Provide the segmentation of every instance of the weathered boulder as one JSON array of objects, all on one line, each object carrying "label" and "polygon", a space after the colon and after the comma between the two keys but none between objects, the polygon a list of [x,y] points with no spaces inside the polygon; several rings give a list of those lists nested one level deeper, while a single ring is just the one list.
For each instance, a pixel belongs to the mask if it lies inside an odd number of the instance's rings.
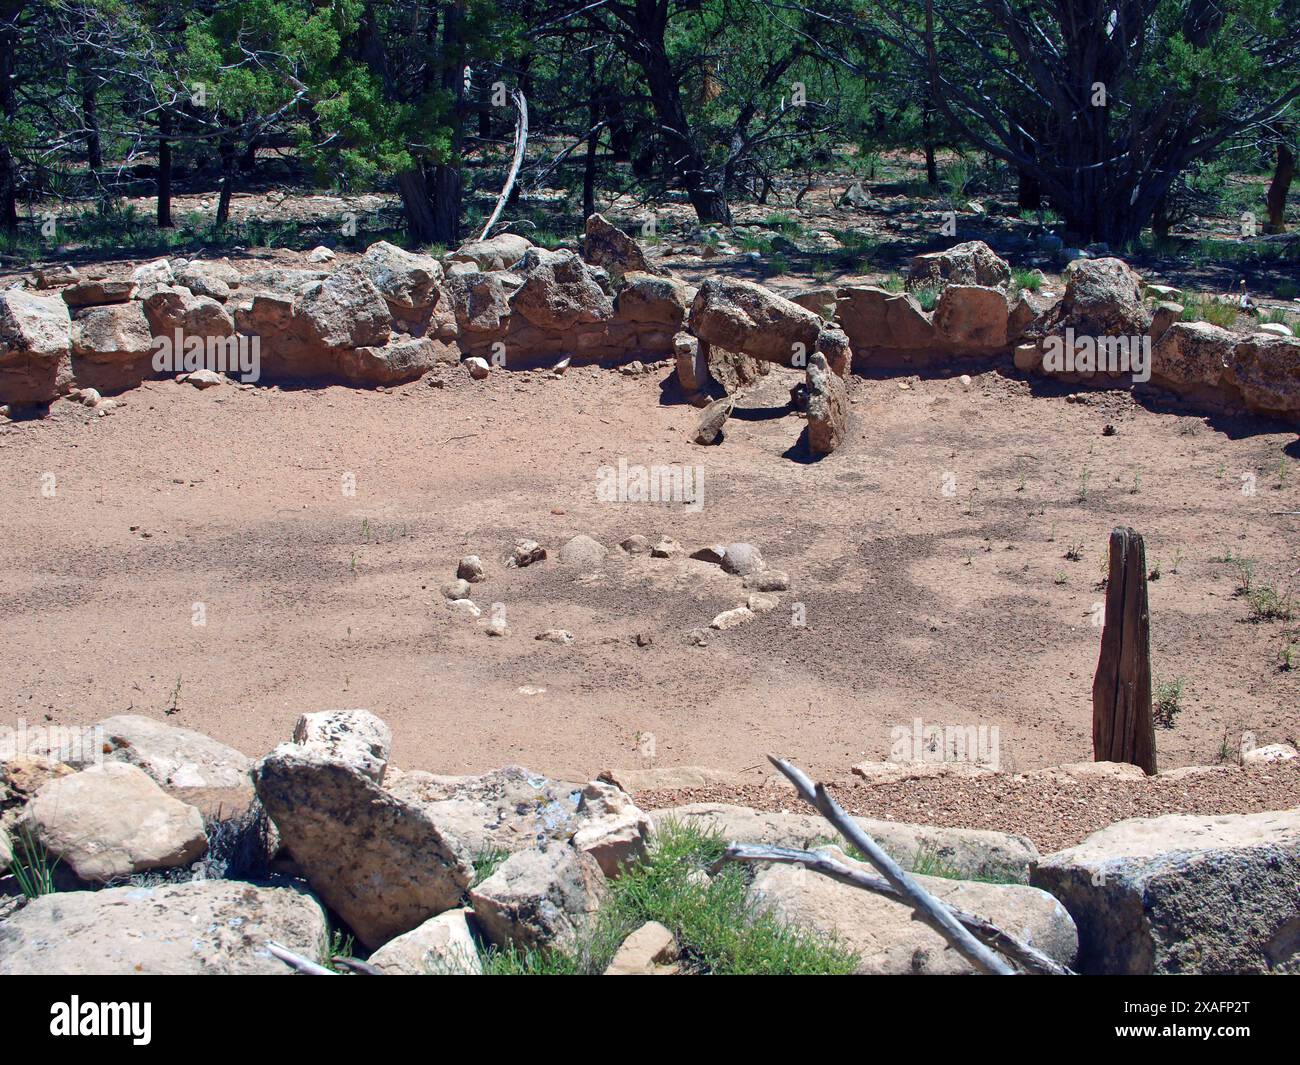
[{"label": "weathered boulder", "polygon": [[134,268],[131,274],[131,278],[143,287],[161,284],[171,285],[175,279],[170,262],[165,257],[150,262],[142,264]]},{"label": "weathered boulder", "polygon": [[1258,333],[1238,340],[1228,361],[1225,382],[1238,393],[1247,409],[1293,421],[1300,420],[1300,339]]},{"label": "weathered boulder", "polygon": [[350,709],[308,713],[301,715],[295,726],[291,741],[313,754],[347,764],[378,784],[383,784],[392,742],[391,730],[382,720],[364,709]]},{"label": "weathered boulder", "polygon": [[1147,335],[1150,325],[1150,315],[1142,299],[1140,279],[1122,260],[1115,258],[1074,260],[1065,271],[1065,291],[1061,300],[1025,333],[1034,338],[1055,334],[1064,336],[1066,328],[1072,328],[1078,337],[1139,337]]},{"label": "weathered boulder", "polygon": [[572,838],[573,848],[594,858],[607,878],[616,878],[625,864],[642,860],[646,855],[649,841],[654,831],[650,818],[639,809],[622,789],[611,783],[591,781],[583,789],[577,813],[586,820]]},{"label": "weathered boulder", "polygon": [[580,784],[555,781],[518,766],[509,766],[479,776],[449,777],[418,771],[407,772],[387,785],[391,795],[419,807],[447,834],[455,838],[465,852],[475,858],[496,851],[516,852],[552,841],[567,842],[587,818],[579,814]]},{"label": "weathered boulder", "polygon": [[1002,348],[1006,346],[1008,338],[1009,307],[1004,292],[996,288],[954,283],[945,287],[939,297],[933,316],[934,327],[946,345],[962,353]]},{"label": "weathered boulder", "polygon": [[234,333],[234,322],[221,303],[207,295],[196,295],[184,288],[167,287],[158,289],[143,302],[144,313],[153,335],[172,340],[178,330],[183,337],[231,337]]},{"label": "weathered boulder", "polygon": [[828,285],[782,293],[791,301],[817,314],[830,323],[835,321],[838,305],[838,289]]},{"label": "weathered boulder", "polygon": [[691,437],[695,443],[703,445],[713,445],[721,439],[724,427],[734,410],[734,399],[729,395],[710,403],[701,411]]},{"label": "weathered boulder", "polygon": [[351,764],[290,742],[281,745],[254,766],[254,783],[259,799],[278,829],[282,841],[318,895],[347,921],[363,944],[375,948],[457,904],[473,875],[468,853],[424,810],[389,793]]},{"label": "weathered boulder", "polygon": [[444,283],[443,290],[460,333],[496,335],[503,331],[511,315],[510,296],[523,283],[516,274],[472,272],[450,275]]},{"label": "weathered boulder", "polygon": [[391,331],[391,317],[384,297],[358,266],[345,266],[321,282],[308,285],[298,298],[294,315],[303,321],[315,339],[323,346],[333,348],[381,346],[388,341]]},{"label": "weathered boulder", "polygon": [[733,542],[725,545],[724,551],[719,564],[725,572],[745,577],[761,571],[767,567],[759,549],[755,545],[744,542]]},{"label": "weathered boulder", "polygon": [[63,290],[62,295],[64,301],[71,308],[127,302],[135,296],[139,287],[137,282],[127,279],[84,279]]},{"label": "weathered boulder", "polygon": [[1152,348],[1151,382],[1183,395],[1204,396],[1221,388],[1238,337],[1228,330],[1203,322],[1175,322],[1167,328]]},{"label": "weathered boulder", "polygon": [[612,299],[581,259],[571,251],[548,252],[538,248],[530,248],[514,269],[525,280],[510,300],[513,311],[538,328],[554,332],[569,330],[576,326],[606,321],[614,316]]},{"label": "weathered boulder", "polygon": [[208,844],[201,815],[195,808],[169,796],[138,767],[118,762],[108,762],[47,782],[25,808],[24,824],[61,866],[82,881],[104,883],[138,873],[189,865],[205,853]]},{"label": "weathered boulder", "polygon": [[328,923],[320,906],[309,894],[289,887],[272,887],[232,881],[207,880],[149,887],[124,886],[97,891],[58,892],[39,897],[0,924],[0,975],[289,975],[293,971],[268,951],[271,940],[313,960],[323,959],[327,948]]},{"label": "weathered boulder", "polygon": [[20,823],[25,806],[45,784],[52,780],[71,775],[77,770],[61,762],[41,755],[13,754],[0,754],[0,829],[8,830],[14,836],[21,831]]},{"label": "weathered boulder", "polygon": [[359,271],[366,276],[389,304],[403,310],[413,310],[436,302],[438,297],[438,283],[444,274],[441,261],[431,256],[412,253],[384,241],[380,241],[370,246],[356,264]]},{"label": "weathered boulder", "polygon": [[1043,858],[1032,873],[1031,883],[1054,894],[1072,914],[1080,935],[1079,968],[1086,973],[1161,974],[1300,973],[1300,894],[1300,810],[1238,815],[1171,815],[1122,821],[1090,835],[1078,845]]},{"label": "weathered boulder", "polygon": [[906,283],[907,289],[954,284],[1006,289],[1011,280],[1010,266],[982,241],[968,241],[944,250],[915,256],[910,263]]},{"label": "weathered boulder", "polygon": [[416,380],[438,365],[453,365],[459,362],[459,353],[453,346],[425,337],[395,335],[383,346],[366,346],[340,350],[338,354],[339,375],[350,384],[369,386],[390,386]]},{"label": "weathered boulder", "polygon": [[698,339],[682,331],[674,337],[675,374],[682,391],[688,396],[704,391],[709,383],[709,370],[707,360]]},{"label": "weathered boulder", "polygon": [[[959,829],[902,823],[855,817],[855,821],[894,859],[910,870],[922,861],[942,864],[953,876],[1028,881],[1029,867],[1040,858],[1032,842],[1023,836],[987,830]],[[659,830],[669,820],[698,827],[703,832],[715,831],[729,842],[764,843],[801,849],[817,846],[836,835],[827,822],[816,814],[762,812],[745,807],[712,803],[697,803],[651,811],[652,819]]]},{"label": "weathered boulder", "polygon": [[131,764],[142,770],[158,784],[168,788],[235,788],[248,786],[253,759],[199,732],[138,715],[117,715],[98,723],[103,732],[106,759]]},{"label": "weathered boulder", "polygon": [[414,929],[391,940],[369,957],[369,963],[386,975],[478,975],[482,973],[482,965],[468,919],[473,917],[472,910],[456,909],[435,916]]},{"label": "weathered boulder", "polygon": [[477,920],[489,940],[500,947],[568,949],[573,946],[581,929],[596,911],[607,890],[605,877],[595,859],[563,843],[551,843],[543,849],[522,850],[512,855],[469,894]]},{"label": "weathered boulder", "polygon": [[230,298],[232,291],[240,286],[241,278],[239,271],[226,260],[213,261],[201,260],[191,260],[173,269],[176,284],[189,289],[193,294],[211,298],[224,303]]},{"label": "weathered boulder", "polygon": [[486,240],[470,242],[465,244],[447,256],[449,261],[473,263],[482,271],[503,270],[518,262],[533,245],[526,238],[516,234],[503,233]]},{"label": "weathered boulder", "polygon": [[625,232],[609,222],[600,213],[594,213],[586,219],[583,247],[583,258],[590,264],[604,268],[616,282],[626,274],[652,272],[643,251],[637,242]]},{"label": "weathered boulder", "polygon": [[838,377],[845,378],[852,370],[852,346],[846,334],[837,326],[827,325],[819,334],[815,350],[824,356],[829,367]]},{"label": "weathered boulder", "polygon": [[20,288],[0,291],[0,403],[9,404],[48,403],[70,384],[69,354],[71,339],[71,321],[66,303],[59,296],[39,295]]},{"label": "weathered boulder", "polygon": [[698,344],[701,351],[701,359],[707,367],[708,376],[730,395],[756,381],[765,371],[765,365],[749,355],[731,350],[700,340]]},{"label": "weathered boulder", "polygon": [[872,286],[847,286],[839,290],[838,319],[855,352],[920,351],[936,347],[938,342],[933,322],[912,295],[904,293],[894,293]]},{"label": "weathered boulder", "polygon": [[801,365],[816,348],[819,336],[825,323],[821,316],[798,305],[759,284],[742,280],[716,277],[707,279],[697,292],[690,311],[690,330],[701,340],[729,351],[784,365]]},{"label": "weathered boulder", "polygon": [[[898,899],[842,884],[808,870],[788,865],[761,866],[750,889],[756,901],[786,921],[837,937],[843,946],[858,955],[860,974],[969,974],[975,970],[941,935],[913,916],[910,906]],[[1049,894],[1031,887],[949,879],[920,875],[915,880],[936,898],[963,911],[980,916],[1067,966],[1074,963],[1078,942],[1074,924],[1065,908]],[[878,876],[872,867],[846,857],[837,847],[826,850],[838,862]]]},{"label": "weathered boulder", "polygon": [[608,549],[587,534],[580,534],[567,541],[559,550],[559,561],[563,564],[589,570],[599,567],[608,555]]},{"label": "weathered boulder", "polygon": [[686,285],[678,279],[641,272],[626,274],[623,278],[624,285],[616,297],[616,313],[618,318],[629,322],[660,325],[676,334],[682,328],[690,307],[689,291]]},{"label": "weathered boulder", "polygon": [[809,361],[806,373],[807,394],[808,444],[812,454],[823,455],[831,453],[842,443],[847,430],[847,392],[843,380],[829,368],[824,355],[816,351]]},{"label": "weathered boulder", "polygon": [[79,386],[95,388],[102,393],[118,392],[138,386],[143,380],[154,376],[153,359],[155,348],[152,330],[139,302],[90,307],[78,312],[72,322],[71,337],[71,365],[73,374]]}]

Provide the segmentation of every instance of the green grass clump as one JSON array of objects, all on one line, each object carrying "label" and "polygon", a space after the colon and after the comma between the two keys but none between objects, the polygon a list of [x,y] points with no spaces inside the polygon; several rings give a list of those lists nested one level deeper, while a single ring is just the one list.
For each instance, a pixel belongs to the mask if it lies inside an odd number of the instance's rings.
[{"label": "green grass clump", "polygon": [[913,289],[911,293],[918,303],[923,311],[929,312],[934,310],[941,292],[941,287],[936,285],[924,285]]},{"label": "green grass clump", "polygon": [[661,825],[645,861],[629,867],[609,885],[609,894],[601,909],[570,950],[490,950],[483,960],[484,972],[490,975],[570,975],[602,973],[627,935],[649,920],[666,926],[677,938],[683,969],[689,973],[718,975],[847,974],[854,971],[858,958],[833,940],[784,922],[749,896],[750,871],[731,863],[708,881],[690,874],[710,867],[725,851],[725,841],[719,836],[668,821]]},{"label": "green grass clump", "polygon": [[1230,327],[1235,323],[1239,309],[1233,304],[1225,301],[1194,294],[1185,294],[1183,298],[1184,309],[1181,317],[1183,321],[1202,321],[1222,327]]},{"label": "green grass clump", "polygon": [[57,859],[51,862],[44,845],[33,839],[27,829],[21,829],[14,840],[13,855],[8,871],[14,876],[20,891],[28,900],[56,892],[52,875],[58,863]]}]

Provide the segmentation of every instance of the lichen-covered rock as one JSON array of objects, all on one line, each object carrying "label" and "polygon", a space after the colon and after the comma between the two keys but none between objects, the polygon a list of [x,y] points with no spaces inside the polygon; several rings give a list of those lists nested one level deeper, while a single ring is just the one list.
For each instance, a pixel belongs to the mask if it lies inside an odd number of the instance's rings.
[{"label": "lichen-covered rock", "polygon": [[320,906],[309,894],[290,887],[274,887],[222,880],[209,880],[149,887],[122,886],[93,892],[58,892],[39,897],[0,924],[0,975],[287,975],[294,972],[267,949],[272,940],[311,960],[323,960],[327,947],[328,924]]},{"label": "lichen-covered rock", "polygon": [[349,709],[307,713],[300,716],[294,728],[292,742],[315,754],[345,763],[378,784],[383,784],[392,742],[391,731],[384,721],[364,709]]},{"label": "lichen-covered rock", "polygon": [[345,266],[317,284],[308,285],[298,298],[294,314],[305,323],[313,336],[322,346],[332,348],[381,346],[388,341],[391,331],[391,317],[383,296],[361,269],[355,266]]},{"label": "lichen-covered rock", "polygon": [[102,731],[106,758],[131,764],[142,770],[158,784],[168,788],[235,788],[248,786],[252,759],[238,751],[201,733],[138,715],[117,715],[98,723]]},{"label": "lichen-covered rock", "polygon": [[72,372],[79,386],[95,388],[102,393],[118,392],[137,386],[144,380],[155,376],[153,331],[139,302],[90,307],[78,312],[72,322],[71,336]]},{"label": "lichen-covered rock", "polygon": [[1150,315],[1142,299],[1140,279],[1124,262],[1116,258],[1074,260],[1065,271],[1065,292],[1061,300],[1033,326],[1026,330],[1026,336],[1036,338],[1054,334],[1064,336],[1066,328],[1072,328],[1076,336],[1097,338],[1140,337],[1147,335],[1150,327]]},{"label": "lichen-covered rock", "polygon": [[583,247],[583,257],[587,262],[605,269],[616,282],[626,274],[651,271],[643,251],[637,242],[625,232],[609,222],[600,213],[594,213],[586,219]]},{"label": "lichen-covered rock", "polygon": [[357,262],[357,267],[391,305],[404,310],[413,310],[436,302],[438,295],[438,283],[444,274],[441,262],[431,256],[412,253],[384,241],[371,245]]},{"label": "lichen-covered rock", "polygon": [[616,312],[618,318],[629,322],[660,325],[676,333],[683,327],[690,305],[687,286],[677,279],[640,272],[627,274],[623,278],[624,285],[616,298]]},{"label": "lichen-covered rock", "polygon": [[607,891],[606,879],[595,859],[563,843],[552,843],[544,848],[524,850],[513,854],[469,894],[476,918],[488,939],[500,947],[565,949],[573,946],[581,929],[595,913]]},{"label": "lichen-covered rock", "polygon": [[1173,815],[1125,820],[1094,833],[1077,845],[1041,859],[1030,881],[1055,895],[1072,914],[1080,935],[1080,968],[1084,973],[1165,974],[1300,973],[1300,894],[1300,810],[1239,815]]},{"label": "lichen-covered rock", "polygon": [[817,345],[818,338],[825,324],[821,316],[798,305],[759,284],[742,280],[716,277],[707,279],[697,291],[690,313],[690,330],[703,341],[727,350],[787,366],[804,364]]},{"label": "lichen-covered rock", "polygon": [[338,354],[339,375],[350,384],[369,386],[394,385],[418,379],[439,364],[453,365],[459,361],[459,353],[453,346],[425,337],[395,335],[384,346],[366,346],[341,350]]},{"label": "lichen-covered rock", "polygon": [[910,263],[906,285],[909,290],[928,286],[967,285],[1005,289],[1011,281],[1010,266],[982,241],[968,241],[944,250],[915,256]]},{"label": "lichen-covered rock", "polygon": [[1237,341],[1228,359],[1225,382],[1239,393],[1248,410],[1300,422],[1300,338],[1255,334]]},{"label": "lichen-covered rock", "polygon": [[608,321],[614,316],[613,301],[581,258],[569,251],[548,252],[532,247],[514,269],[525,280],[511,298],[512,310],[538,328],[553,332],[563,332],[579,325]]},{"label": "lichen-covered rock", "polygon": [[532,243],[524,237],[516,234],[503,233],[486,240],[468,242],[447,256],[449,261],[474,264],[480,271],[490,271],[507,269],[522,258],[529,249],[533,247]]}]

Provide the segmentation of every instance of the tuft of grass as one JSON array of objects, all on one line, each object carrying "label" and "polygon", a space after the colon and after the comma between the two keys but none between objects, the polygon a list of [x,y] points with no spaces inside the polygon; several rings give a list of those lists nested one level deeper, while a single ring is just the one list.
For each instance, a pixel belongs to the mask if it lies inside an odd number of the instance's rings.
[{"label": "tuft of grass", "polygon": [[1257,622],[1278,620],[1283,621],[1291,621],[1294,615],[1293,597],[1290,592],[1280,593],[1272,586],[1261,585],[1251,587],[1244,593],[1251,612],[1251,620]]},{"label": "tuft of grass", "polygon": [[43,844],[33,838],[26,827],[20,829],[14,842],[13,855],[9,871],[14,876],[20,891],[29,900],[56,892],[53,876],[58,860],[51,861]]},{"label": "tuft of grass", "polygon": [[1175,723],[1175,719],[1182,709],[1181,701],[1186,683],[1183,675],[1170,680],[1155,680],[1153,684],[1152,699],[1153,721],[1158,728],[1172,729]]},{"label": "tuft of grass", "polygon": [[924,285],[913,289],[912,293],[923,311],[930,312],[934,310],[941,292],[941,287],[934,285]]},{"label": "tuft of grass", "polygon": [[509,851],[502,849],[494,849],[481,853],[473,859],[472,865],[474,873],[470,887],[475,888],[489,878],[510,855]]},{"label": "tuft of grass", "polygon": [[627,935],[647,921],[658,921],[672,931],[678,942],[683,967],[692,973],[724,975],[849,974],[857,967],[857,956],[830,939],[786,923],[749,897],[750,871],[730,864],[707,881],[692,874],[710,867],[723,853],[726,843],[720,836],[668,821],[662,825],[645,861],[629,867],[609,885],[608,899],[569,951],[490,950],[483,960],[485,975],[569,975],[602,973]]},{"label": "tuft of grass", "polygon": [[1214,325],[1226,328],[1231,326],[1237,321],[1238,307],[1231,303],[1197,294],[1185,294],[1183,300],[1184,310],[1180,320],[1187,321],[1204,321]]}]

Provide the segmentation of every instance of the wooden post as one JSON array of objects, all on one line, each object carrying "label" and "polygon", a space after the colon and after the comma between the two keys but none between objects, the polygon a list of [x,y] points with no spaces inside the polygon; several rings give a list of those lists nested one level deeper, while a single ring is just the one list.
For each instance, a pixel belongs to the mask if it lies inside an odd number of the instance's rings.
[{"label": "wooden post", "polygon": [[1093,730],[1094,760],[1136,764],[1151,776],[1157,772],[1152,708],[1147,577],[1144,542],[1140,534],[1127,527],[1113,529],[1110,537],[1108,583],[1100,655],[1093,687]]}]

